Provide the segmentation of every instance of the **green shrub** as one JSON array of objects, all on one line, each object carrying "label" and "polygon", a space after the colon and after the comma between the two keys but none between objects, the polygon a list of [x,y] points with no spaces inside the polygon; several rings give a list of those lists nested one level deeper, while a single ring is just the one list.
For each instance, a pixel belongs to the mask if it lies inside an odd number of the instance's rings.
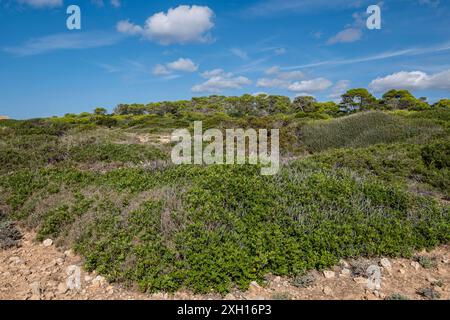
[{"label": "green shrub", "polygon": [[114,161],[126,163],[126,162],[137,163],[141,162],[168,158],[165,154],[157,148],[148,146],[131,144],[118,144],[109,143],[105,144],[92,144],[73,147],[70,151],[70,157],[73,161],[80,162],[114,162]]},{"label": "green shrub", "polygon": [[300,139],[303,141],[310,151],[315,152],[333,148],[356,147],[365,147],[376,144],[401,142],[409,140],[425,142],[432,137],[438,137],[444,134],[443,128],[427,120],[416,120],[397,117],[380,112],[365,112],[356,114],[346,117],[332,120],[312,122],[302,128]]},{"label": "green shrub", "polygon": [[421,151],[421,155],[424,162],[428,167],[434,167],[438,169],[450,169],[450,141],[446,141],[444,142],[440,142],[424,146]]},{"label": "green shrub", "polygon": [[399,293],[395,293],[393,294],[392,294],[386,297],[385,300],[411,300],[408,297]]},{"label": "green shrub", "polygon": [[418,255],[420,256],[416,256],[415,259],[423,268],[428,269],[436,268],[437,267],[437,263],[436,258],[432,257],[425,256],[423,255]]},{"label": "green shrub", "polygon": [[14,222],[8,221],[1,221],[0,219],[0,248],[1,250],[13,247],[18,246],[19,241],[22,237],[22,235],[18,228],[16,226]]}]

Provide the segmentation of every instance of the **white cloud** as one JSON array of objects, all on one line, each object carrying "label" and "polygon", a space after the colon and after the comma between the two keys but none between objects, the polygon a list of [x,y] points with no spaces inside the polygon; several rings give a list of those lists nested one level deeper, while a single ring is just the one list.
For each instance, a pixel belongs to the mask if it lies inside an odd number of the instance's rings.
[{"label": "white cloud", "polygon": [[282,72],[278,66],[274,66],[264,71],[266,75],[272,76],[272,78],[262,78],[258,79],[257,84],[258,87],[275,88],[287,89],[292,83],[292,81],[300,80],[304,78],[304,74],[300,71],[296,71]]},{"label": "white cloud", "polygon": [[[109,0],[110,4],[114,7],[117,8],[121,7],[121,0]],[[91,0],[91,2],[100,7],[103,7],[104,5],[104,0]]]},{"label": "white cloud", "polygon": [[198,65],[195,64],[191,59],[183,58],[179,58],[179,59],[169,63],[164,64],[166,65],[158,64],[153,68],[153,74],[159,76],[164,76],[169,75],[176,71],[185,72],[194,72],[198,70]]},{"label": "white cloud", "polygon": [[115,34],[109,34],[101,32],[85,32],[83,33],[66,33],[51,35],[29,40],[22,45],[16,46],[3,47],[2,50],[20,56],[27,56],[41,54],[57,50],[72,49],[86,49],[107,46],[115,44],[119,41],[121,37]]},{"label": "white cloud", "polygon": [[304,80],[299,82],[295,82],[291,84],[288,88],[289,90],[294,92],[311,93],[325,90],[332,86],[332,82],[327,79],[323,78],[315,78],[317,79],[308,80]]},{"label": "white cloud", "polygon": [[171,71],[167,69],[164,65],[158,64],[153,68],[153,74],[158,76],[167,75],[171,74]]},{"label": "white cloud", "polygon": [[246,85],[250,85],[252,82],[248,78],[241,76],[235,76],[231,73],[226,73],[221,69],[215,69],[203,73],[202,76],[207,78],[207,80],[200,84],[196,85],[191,88],[192,92],[199,93],[203,93],[207,92],[214,93],[218,93],[224,90],[231,89],[239,89]]},{"label": "white cloud", "polygon": [[[225,74],[224,70],[219,68],[211,70],[210,71],[206,71],[201,74],[202,77],[208,79],[217,76]],[[233,75],[230,73],[226,74],[231,77]]]},{"label": "white cloud", "polygon": [[142,34],[144,30],[139,26],[131,23],[127,20],[121,20],[123,21],[119,21],[116,27],[118,32],[131,35],[137,35]]},{"label": "white cloud", "polygon": [[348,28],[346,29],[341,31],[327,41],[327,44],[346,43],[354,42],[360,40],[362,36],[362,32],[360,29],[356,28]]},{"label": "white cloud", "polygon": [[213,21],[214,13],[209,7],[192,5],[194,6],[181,5],[175,8],[170,8],[167,13],[161,12],[155,14],[147,19],[143,27],[126,21],[120,21],[117,25],[117,31],[131,35],[140,35],[150,40],[158,41],[160,44],[167,45],[173,43],[179,43],[183,44],[193,42],[205,42],[211,39],[208,31],[214,27]]},{"label": "white cloud", "polygon": [[28,5],[36,8],[51,7],[57,7],[62,6],[63,2],[62,0],[17,0],[19,3]]},{"label": "white cloud", "polygon": [[240,58],[244,60],[245,60],[249,59],[248,54],[244,51],[238,48],[234,48],[230,49],[230,52]]},{"label": "white cloud", "polygon": [[328,97],[332,99],[339,99],[343,93],[344,93],[349,89],[350,85],[350,81],[348,80],[340,80],[331,88],[331,92],[329,96]]},{"label": "white cloud", "polygon": [[436,89],[441,89],[450,90],[450,69],[445,71],[433,74],[428,74],[421,71],[415,71],[409,72],[403,71],[392,74],[382,78],[377,78],[370,83],[369,87],[376,92],[383,92],[392,89],[406,89],[413,90]]},{"label": "white cloud", "polygon": [[177,60],[167,64],[167,68],[176,71],[190,72],[194,72],[198,70],[198,65],[194,64],[192,60],[184,58],[180,58]]},{"label": "white cloud", "polygon": [[440,0],[419,0],[419,4],[423,5],[427,5],[435,8],[439,6],[440,4]]},{"label": "white cloud", "polygon": [[121,1],[119,0],[111,0],[110,2],[113,7],[118,8],[121,6]]}]

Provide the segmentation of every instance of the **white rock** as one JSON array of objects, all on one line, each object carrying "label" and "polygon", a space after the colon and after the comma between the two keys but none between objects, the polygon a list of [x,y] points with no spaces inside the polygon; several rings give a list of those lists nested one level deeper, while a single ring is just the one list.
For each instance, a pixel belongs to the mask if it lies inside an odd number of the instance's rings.
[{"label": "white rock", "polygon": [[68,290],[68,288],[66,284],[64,283],[60,283],[57,288],[57,293],[60,294],[65,294]]},{"label": "white rock", "polygon": [[370,265],[367,270],[366,273],[368,275],[367,284],[367,288],[370,290],[380,290],[381,288],[381,271],[379,266],[377,265]]},{"label": "white rock", "polygon": [[72,265],[67,268],[66,273],[68,277],[66,283],[69,290],[75,290],[80,291],[81,289],[81,270],[80,266]]},{"label": "white rock", "polygon": [[386,258],[382,258],[380,261],[380,265],[387,270],[390,270],[392,267],[391,262]]},{"label": "white rock", "polygon": [[323,288],[323,293],[326,295],[331,295],[332,293],[332,289],[330,287],[326,286]]},{"label": "white rock", "polygon": [[35,296],[39,297],[41,293],[41,289],[40,282],[38,281],[36,281],[30,284],[30,286],[31,292],[33,296]]},{"label": "white rock", "polygon": [[343,269],[342,270],[340,275],[343,277],[347,277],[350,276],[351,272],[351,270],[347,268],[345,268]]},{"label": "white rock", "polygon": [[322,272],[324,273],[323,274],[326,279],[330,279],[335,278],[335,273],[334,271],[326,270]]},{"label": "white rock", "polygon": [[413,261],[412,260],[411,265],[415,270],[419,270],[420,269],[420,265],[417,261]]},{"label": "white rock", "polygon": [[106,280],[105,278],[101,276],[99,276],[95,277],[92,281],[92,284],[99,287],[103,285],[105,282],[106,284]]},{"label": "white rock", "polygon": [[350,268],[350,267],[349,263],[342,259],[339,261],[339,265],[344,268]]},{"label": "white rock", "polygon": [[51,239],[47,239],[43,241],[43,245],[46,247],[48,247],[52,246],[53,242],[53,240]]},{"label": "white rock", "polygon": [[17,264],[21,263],[21,259],[17,256],[13,256],[9,258],[9,262],[12,264]]},{"label": "white rock", "polygon": [[353,278],[354,281],[359,284],[365,284],[367,283],[367,279],[363,277],[357,277]]},{"label": "white rock", "polygon": [[67,257],[74,257],[75,255],[71,249],[64,251],[64,255]]}]

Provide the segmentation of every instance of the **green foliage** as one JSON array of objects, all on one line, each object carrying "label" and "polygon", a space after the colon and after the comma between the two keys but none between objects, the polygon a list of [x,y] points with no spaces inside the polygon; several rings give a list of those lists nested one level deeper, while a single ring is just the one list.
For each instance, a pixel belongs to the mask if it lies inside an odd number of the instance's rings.
[{"label": "green foliage", "polygon": [[377,100],[367,89],[363,88],[358,88],[356,89],[351,89],[346,92],[342,96],[341,108],[343,108],[345,112],[364,111],[366,110],[375,109]]},{"label": "green foliage", "polygon": [[148,146],[132,144],[119,144],[107,143],[105,144],[91,144],[73,147],[69,153],[71,159],[77,162],[112,162],[116,161],[125,163],[127,162],[136,163],[166,158],[165,154],[157,148]]},{"label": "green foliage", "polygon": [[417,290],[417,294],[421,295],[422,296],[427,299],[432,300],[438,300],[441,298],[441,294],[432,287],[424,287]]},{"label": "green foliage", "polygon": [[[308,270],[332,267],[339,259],[378,256],[410,256],[417,250],[433,247],[450,240],[449,206],[410,190],[413,182],[447,194],[449,189],[448,146],[448,111],[444,107],[420,111],[364,112],[341,118],[345,112],[382,107],[362,90],[348,92],[349,111],[333,103],[321,103],[311,99],[296,99],[292,105],[287,97],[266,95],[233,97],[214,96],[194,98],[188,101],[151,103],[147,105],[119,105],[114,115],[107,115],[102,111],[56,118],[21,121],[7,120],[0,121],[0,208],[8,208],[9,219],[22,220],[24,224],[37,228],[38,240],[50,237],[72,246],[85,257],[87,269],[97,271],[111,280],[139,285],[143,291],[173,291],[184,288],[199,292],[226,292],[236,287],[244,289],[253,281],[262,281],[269,274],[293,277],[292,284],[301,287],[312,285],[313,279],[306,276]],[[279,128],[282,152],[290,157],[309,151],[313,156],[285,163],[276,176],[261,176],[259,166],[175,166],[165,163],[169,147],[135,144],[141,133],[168,135],[173,128],[189,127],[195,119],[204,121],[204,128]]]},{"label": "green foliage", "polygon": [[429,104],[424,101],[417,99],[407,90],[391,90],[384,94],[381,101],[381,105],[387,110],[407,109],[408,110],[425,110],[430,108]]},{"label": "green foliage", "polygon": [[0,250],[7,249],[13,247],[18,246],[19,241],[22,237],[21,233],[16,226],[14,222],[8,221],[1,221],[0,219]]},{"label": "green foliage", "polygon": [[299,275],[294,278],[291,282],[292,285],[298,288],[306,288],[310,287],[314,285],[316,281],[316,279],[313,274],[308,273],[308,274]]},{"label": "green foliage", "polygon": [[411,300],[408,297],[402,294],[398,293],[393,293],[395,294],[392,294],[386,297],[385,300],[392,300],[396,301],[405,300]]},{"label": "green foliage", "polygon": [[436,143],[427,145],[422,148],[421,155],[424,162],[428,167],[434,167],[437,169],[450,169],[450,141],[444,141]]},{"label": "green foliage", "polygon": [[415,257],[415,259],[423,268],[428,269],[436,268],[437,266],[437,262],[435,257],[431,257],[422,255],[419,255]]},{"label": "green foliage", "polygon": [[343,118],[331,120],[311,122],[302,128],[300,138],[306,145],[310,151],[314,152],[321,151],[332,148],[355,147],[363,147],[381,143],[392,143],[413,140],[421,141],[435,137],[439,137],[444,135],[444,129],[438,125],[425,120],[416,120],[406,119],[390,115],[380,112],[369,112],[356,114]]}]

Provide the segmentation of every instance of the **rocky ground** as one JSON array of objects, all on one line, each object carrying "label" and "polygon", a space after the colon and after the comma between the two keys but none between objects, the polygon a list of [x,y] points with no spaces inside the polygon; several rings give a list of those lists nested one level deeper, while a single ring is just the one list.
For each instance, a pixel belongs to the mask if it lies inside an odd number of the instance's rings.
[{"label": "rocky ground", "polygon": [[180,292],[173,294],[160,293],[152,295],[138,292],[132,288],[125,288],[115,284],[110,284],[102,277],[94,273],[85,272],[82,268],[82,259],[76,256],[70,251],[63,252],[53,245],[53,241],[49,239],[41,243],[35,243],[35,234],[26,231],[19,247],[0,250],[0,299],[68,300],[102,299],[227,299],[231,300],[238,299],[363,299],[367,300],[384,299],[450,299],[450,246],[442,246],[430,252],[421,252],[413,259],[360,259],[352,261],[343,261],[333,269],[320,272],[315,271],[295,279],[268,277],[265,284],[252,283],[247,292],[234,291],[223,297],[219,295],[195,295],[188,292]]}]

